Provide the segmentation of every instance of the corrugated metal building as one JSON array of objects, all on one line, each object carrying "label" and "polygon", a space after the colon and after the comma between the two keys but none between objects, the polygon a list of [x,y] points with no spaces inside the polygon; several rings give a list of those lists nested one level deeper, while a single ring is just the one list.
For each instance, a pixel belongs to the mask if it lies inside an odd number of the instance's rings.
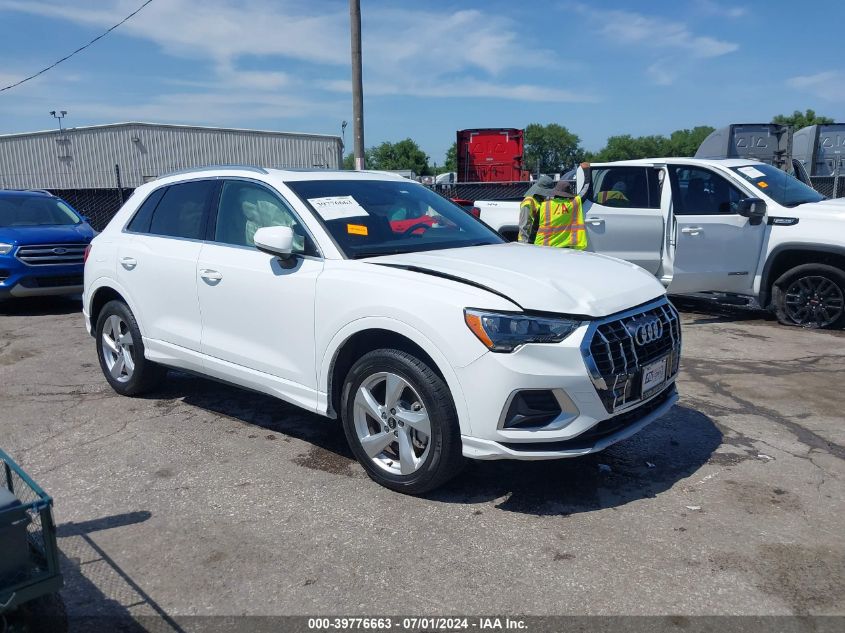
[{"label": "corrugated metal building", "polygon": [[136,187],[163,174],[183,169],[216,164],[246,164],[270,167],[292,167],[299,168],[322,167],[336,169],[342,166],[342,140],[336,136],[222,128],[129,122],[67,129],[62,132],[54,131],[0,135],[0,188],[47,189],[65,198],[81,212],[91,217],[95,225],[103,226],[117,210],[125,197]]}]

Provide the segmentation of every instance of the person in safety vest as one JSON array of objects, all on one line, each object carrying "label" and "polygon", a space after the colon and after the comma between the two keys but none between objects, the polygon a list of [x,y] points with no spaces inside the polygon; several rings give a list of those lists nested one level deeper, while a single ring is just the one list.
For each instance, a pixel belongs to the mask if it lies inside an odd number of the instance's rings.
[{"label": "person in safety vest", "polygon": [[595,195],[595,202],[609,206],[629,206],[629,201],[626,195],[627,191],[627,186],[625,182],[619,181],[613,185],[612,189],[608,191],[602,191]]},{"label": "person in safety vest", "polygon": [[519,241],[539,245],[585,250],[587,246],[587,236],[584,222],[583,199],[590,185],[591,180],[589,163],[581,163],[585,178],[583,186],[577,194],[573,194],[571,184],[567,181],[560,181],[553,187],[551,178],[541,176],[528,191],[520,209],[520,220]]}]

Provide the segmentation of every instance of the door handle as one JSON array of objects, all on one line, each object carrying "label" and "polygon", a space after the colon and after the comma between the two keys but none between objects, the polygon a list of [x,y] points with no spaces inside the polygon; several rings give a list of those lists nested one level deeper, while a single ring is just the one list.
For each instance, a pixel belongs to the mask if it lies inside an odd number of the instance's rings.
[{"label": "door handle", "polygon": [[681,229],[681,233],[688,234],[694,236],[698,235],[703,232],[702,227],[694,226],[696,227],[685,227]]},{"label": "door handle", "polygon": [[121,265],[127,270],[133,270],[137,265],[137,259],[130,257],[122,257],[120,261]]},{"label": "door handle", "polygon": [[587,218],[586,221],[589,224],[597,226],[601,225],[605,223],[605,219],[598,217],[593,217],[591,218]]},{"label": "door handle", "polygon": [[205,281],[213,284],[214,283],[221,281],[223,277],[221,273],[217,271],[209,269],[200,269],[200,275]]}]

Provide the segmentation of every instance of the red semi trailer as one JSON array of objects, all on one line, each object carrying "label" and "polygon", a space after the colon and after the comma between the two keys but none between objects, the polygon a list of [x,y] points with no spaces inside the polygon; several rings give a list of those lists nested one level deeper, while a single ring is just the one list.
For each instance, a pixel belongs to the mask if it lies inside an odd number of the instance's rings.
[{"label": "red semi trailer", "polygon": [[457,183],[500,182],[516,182],[529,180],[531,174],[523,168],[523,130],[508,128],[490,128],[461,130],[457,132]]}]

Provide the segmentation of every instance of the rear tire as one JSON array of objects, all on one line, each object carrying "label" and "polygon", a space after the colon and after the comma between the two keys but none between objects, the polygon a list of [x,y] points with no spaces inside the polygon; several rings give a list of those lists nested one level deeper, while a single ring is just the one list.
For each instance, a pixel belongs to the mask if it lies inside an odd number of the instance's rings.
[{"label": "rear tire", "polygon": [[809,328],[837,329],[845,326],[845,272],[832,266],[821,264],[806,264],[792,268],[775,281],[772,291],[773,303],[778,320],[784,325],[796,325]]},{"label": "rear tire", "polygon": [[443,379],[424,362],[409,353],[393,349],[380,349],[365,354],[351,368],[344,383],[341,406],[343,427],[351,449],[370,477],[383,486],[407,494],[422,494],[440,486],[458,473],[463,463],[459,426],[452,395]]},{"label": "rear tire", "polygon": [[151,390],[160,383],[166,373],[166,369],[144,357],[144,347],[142,337],[134,315],[124,302],[117,300],[111,300],[103,307],[98,317],[95,331],[97,355],[103,374],[110,385],[117,393],[127,396],[141,395]]}]

